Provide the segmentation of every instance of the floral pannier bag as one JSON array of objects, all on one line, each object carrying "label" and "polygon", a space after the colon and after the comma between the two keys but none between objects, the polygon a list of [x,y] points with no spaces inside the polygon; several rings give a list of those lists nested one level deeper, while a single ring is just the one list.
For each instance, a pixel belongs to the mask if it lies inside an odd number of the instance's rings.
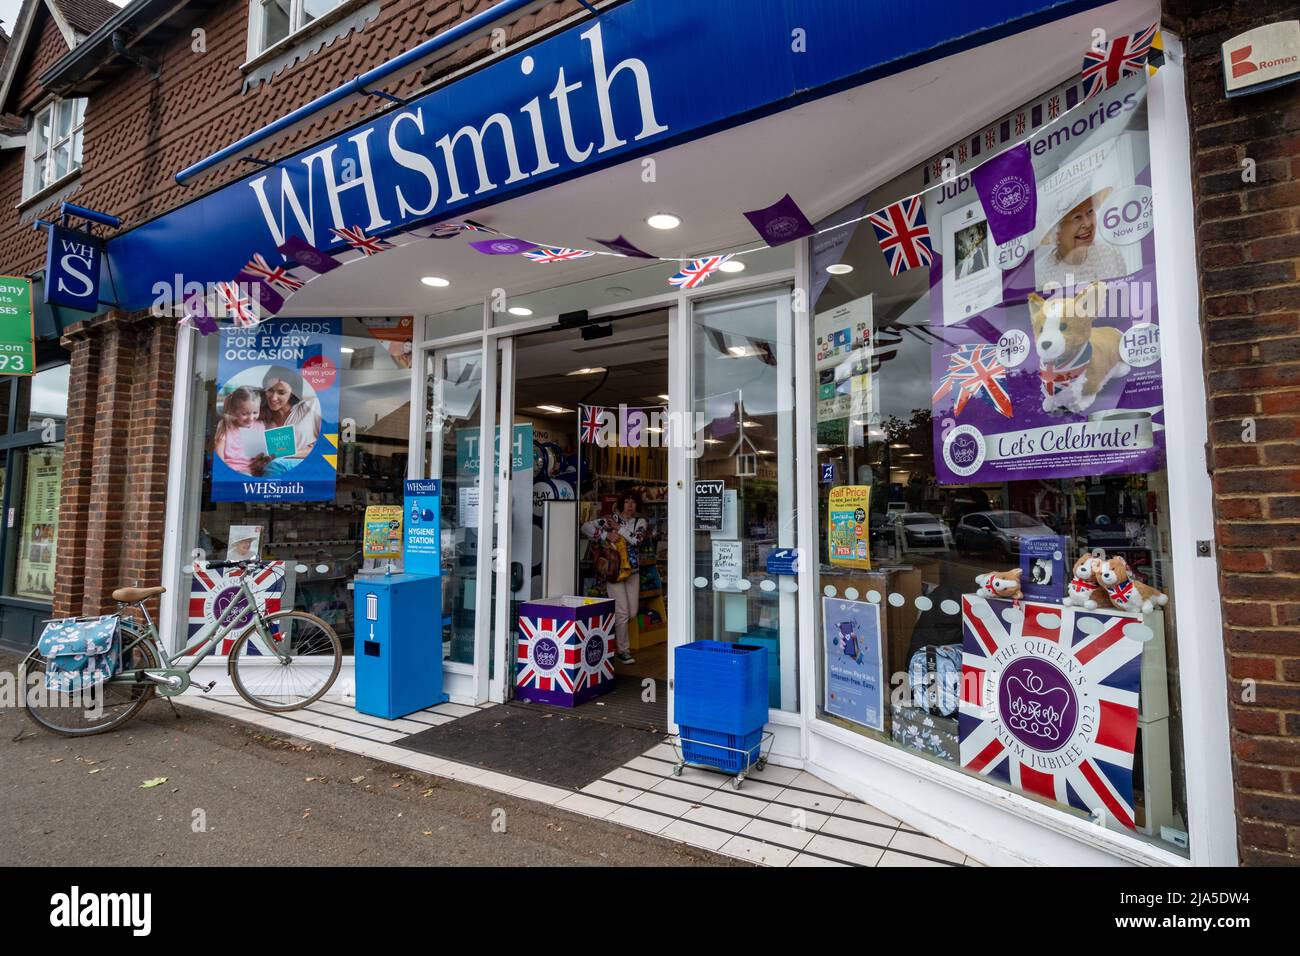
[{"label": "floral pannier bag", "polygon": [[53,620],[48,622],[38,642],[38,651],[46,660],[45,685],[48,690],[70,693],[92,687],[106,680],[117,672],[121,664],[121,648],[118,629],[120,615],[110,614],[98,618]]}]

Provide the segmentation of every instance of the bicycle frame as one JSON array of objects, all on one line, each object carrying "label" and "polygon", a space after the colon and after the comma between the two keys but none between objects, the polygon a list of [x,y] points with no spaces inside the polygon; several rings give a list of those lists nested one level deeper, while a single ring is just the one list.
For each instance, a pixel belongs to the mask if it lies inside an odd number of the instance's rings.
[{"label": "bicycle frame", "polygon": [[[277,658],[284,662],[288,661],[288,654],[276,646],[270,638],[265,617],[255,595],[249,587],[246,575],[239,578],[239,598],[202,626],[193,641],[174,655],[168,655],[163,647],[157,628],[143,603],[132,605],[119,605],[123,609],[129,606],[139,607],[147,626],[142,630],[133,622],[127,622],[134,633],[134,640],[123,643],[122,652],[124,654],[142,640],[151,642],[159,660],[164,663],[162,668],[146,668],[145,671],[164,670],[181,670],[188,674],[217,648],[218,642],[234,633],[236,640],[247,630],[254,631],[249,639],[257,642],[258,649],[269,658]],[[109,678],[109,682],[134,682],[136,671],[126,671]],[[245,624],[240,622],[251,617]]]}]

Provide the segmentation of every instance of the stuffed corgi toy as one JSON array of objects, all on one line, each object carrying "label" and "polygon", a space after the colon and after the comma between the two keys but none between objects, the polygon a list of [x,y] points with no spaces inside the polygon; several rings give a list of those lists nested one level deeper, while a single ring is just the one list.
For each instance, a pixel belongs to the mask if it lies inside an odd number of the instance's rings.
[{"label": "stuffed corgi toy", "polygon": [[1112,379],[1128,374],[1130,368],[1120,357],[1121,331],[1110,327],[1093,328],[1103,290],[1101,283],[1095,282],[1085,287],[1073,297],[1061,296],[1049,300],[1032,293],[1027,297],[1039,361],[1044,412],[1084,412],[1091,407],[1102,388]]},{"label": "stuffed corgi toy", "polygon": [[1108,558],[1094,558],[1093,576],[1105,589],[1111,605],[1121,611],[1137,613],[1149,613],[1158,606],[1162,607],[1168,603],[1167,595],[1135,579],[1123,558],[1118,555]]},{"label": "stuffed corgi toy", "polygon": [[1063,604],[1083,607],[1092,611],[1109,603],[1107,592],[1096,583],[1094,576],[1094,562],[1106,556],[1103,551],[1095,551],[1091,553],[1081,554],[1074,564],[1072,578],[1068,585],[1063,600]]},{"label": "stuffed corgi toy", "polygon": [[982,574],[976,576],[977,592],[980,596],[1014,600],[1019,600],[1023,598],[1023,593],[1021,589],[1021,569],[1018,568],[1003,572],[990,572]]}]

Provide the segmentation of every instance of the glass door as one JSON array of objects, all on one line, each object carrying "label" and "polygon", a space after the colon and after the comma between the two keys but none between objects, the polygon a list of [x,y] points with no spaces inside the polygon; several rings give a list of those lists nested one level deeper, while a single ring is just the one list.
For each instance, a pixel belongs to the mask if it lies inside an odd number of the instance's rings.
[{"label": "glass door", "polygon": [[715,640],[760,645],[768,649],[770,709],[797,712],[797,581],[793,569],[768,560],[774,552],[795,547],[795,526],[794,331],[789,289],[780,289],[691,302],[689,324],[690,392],[696,438],[685,471],[694,567],[690,586],[693,621],[685,640]]}]

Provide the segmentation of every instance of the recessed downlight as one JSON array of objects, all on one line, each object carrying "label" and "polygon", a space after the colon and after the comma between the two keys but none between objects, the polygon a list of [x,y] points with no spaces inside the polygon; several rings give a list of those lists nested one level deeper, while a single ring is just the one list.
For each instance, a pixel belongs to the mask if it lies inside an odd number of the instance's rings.
[{"label": "recessed downlight", "polygon": [[423,276],[420,281],[426,286],[438,288],[446,287],[450,285],[450,281],[446,278],[435,276]]},{"label": "recessed downlight", "polygon": [[565,374],[568,376],[582,376],[602,373],[606,371],[606,367],[585,367],[573,370]]},{"label": "recessed downlight", "polygon": [[681,220],[678,216],[668,213],[661,212],[652,215],[647,218],[646,223],[653,228],[661,230],[669,230],[677,228],[681,225]]},{"label": "recessed downlight", "polygon": [[848,274],[854,271],[854,267],[846,263],[835,263],[826,267],[826,272],[835,275],[841,275]]},{"label": "recessed downlight", "polygon": [[735,258],[723,263],[718,267],[720,271],[728,273],[738,273],[745,270],[746,264],[742,261]]},{"label": "recessed downlight", "polygon": [[533,313],[531,309],[520,306],[508,307],[508,313],[517,316],[531,316]]},{"label": "recessed downlight", "polygon": [[544,404],[536,406],[539,410],[555,414],[562,414],[570,411],[571,410],[561,406],[548,404]]}]

